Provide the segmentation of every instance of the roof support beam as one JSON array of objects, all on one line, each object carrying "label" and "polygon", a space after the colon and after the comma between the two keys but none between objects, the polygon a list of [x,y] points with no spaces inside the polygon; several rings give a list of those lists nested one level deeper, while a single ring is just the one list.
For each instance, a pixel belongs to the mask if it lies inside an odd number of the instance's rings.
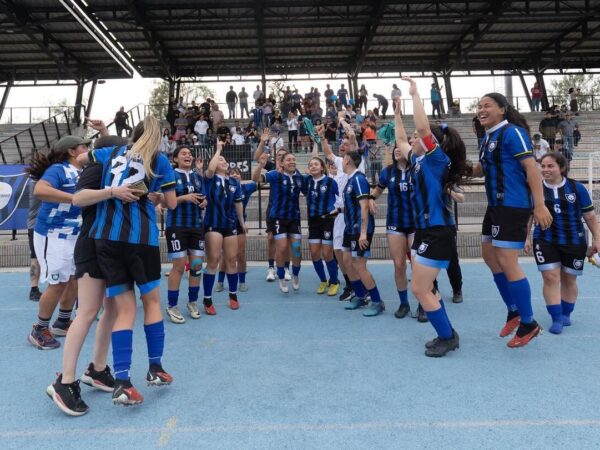
[{"label": "roof support beam", "polygon": [[2,98],[0,102],[0,118],[1,118],[7,102],[11,89],[13,85],[13,80],[9,80],[5,86],[5,90],[4,90]]},{"label": "roof support beam", "polygon": [[373,9],[357,48],[353,57],[354,62],[351,66],[350,73],[351,77],[357,77],[361,70],[370,47],[375,36],[383,15],[386,4],[386,0],[378,0],[373,3]]},{"label": "roof support beam", "polygon": [[563,51],[561,51],[562,46],[558,46],[559,51],[555,58],[553,62],[546,65],[542,70],[544,70],[551,66],[560,64],[561,59],[566,56],[570,54],[580,46],[584,43],[588,41],[589,37],[600,31],[600,25],[597,26],[591,29],[588,28],[587,21],[582,25],[582,34],[581,38],[577,40],[574,44]]},{"label": "roof support beam", "polygon": [[255,6],[254,10],[255,16],[256,30],[258,43],[259,59],[259,63],[261,70],[262,92],[266,95],[266,58],[265,51],[264,28],[264,0],[260,0],[255,2]]}]

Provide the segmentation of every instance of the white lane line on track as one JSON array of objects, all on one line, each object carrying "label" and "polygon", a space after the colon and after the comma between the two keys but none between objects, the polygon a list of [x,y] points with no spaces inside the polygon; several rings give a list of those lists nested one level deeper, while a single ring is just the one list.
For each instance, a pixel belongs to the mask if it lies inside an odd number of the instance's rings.
[{"label": "white lane line on track", "polygon": [[175,429],[179,418],[175,416],[173,416],[168,419],[165,427],[165,431],[159,436],[157,447],[164,447],[168,444],[174,429]]},{"label": "white lane line on track", "polygon": [[166,427],[94,428],[69,428],[38,430],[8,431],[0,432],[0,438],[40,438],[54,436],[88,436],[105,434],[116,435],[143,435],[149,433],[174,434],[172,433],[197,435],[213,433],[231,434],[236,433],[278,432],[311,431],[357,431],[391,429],[406,430],[429,429],[471,429],[476,430],[484,428],[488,429],[542,427],[600,427],[600,419],[527,419],[493,420],[438,421],[386,422],[341,423],[317,423],[263,424],[259,423],[236,425],[214,425],[183,427],[169,426],[169,421]]}]

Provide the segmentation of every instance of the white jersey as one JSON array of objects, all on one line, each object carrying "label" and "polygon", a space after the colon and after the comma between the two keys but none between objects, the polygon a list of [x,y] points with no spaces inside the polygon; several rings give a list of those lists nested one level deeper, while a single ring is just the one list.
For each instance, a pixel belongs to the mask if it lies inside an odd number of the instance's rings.
[{"label": "white jersey", "polygon": [[[336,198],[335,204],[336,208],[340,208],[344,206],[343,197],[343,193],[347,183],[350,177],[343,171],[343,157],[336,156],[334,160],[335,165],[337,174],[334,178],[338,185],[338,192],[340,193]],[[362,160],[358,168],[359,172],[365,173],[365,167],[364,160]]]}]

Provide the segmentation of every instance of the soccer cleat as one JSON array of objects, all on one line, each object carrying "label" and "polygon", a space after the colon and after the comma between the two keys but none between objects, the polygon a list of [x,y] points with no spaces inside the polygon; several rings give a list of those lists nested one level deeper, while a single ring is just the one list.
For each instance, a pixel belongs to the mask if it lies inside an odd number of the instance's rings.
[{"label": "soccer cleat", "polygon": [[211,303],[210,305],[204,304],[204,309],[206,314],[209,315],[216,315],[216,310],[214,306],[215,305]]},{"label": "soccer cleat", "polygon": [[271,282],[275,281],[276,277],[275,270],[273,267],[269,267],[267,271],[266,280],[267,282]]},{"label": "soccer cleat", "polygon": [[286,268],[285,271],[285,275],[284,277],[286,281],[290,281],[292,278],[292,277],[288,268]]},{"label": "soccer cleat", "polygon": [[347,286],[346,286],[343,291],[341,295],[339,297],[339,301],[348,301],[354,298],[355,294],[351,287]]},{"label": "soccer cleat", "polygon": [[189,314],[192,319],[199,319],[201,315],[196,301],[192,302],[188,302],[187,307]]},{"label": "soccer cleat", "polygon": [[300,284],[299,277],[295,275],[296,276],[292,276],[292,286],[295,291],[298,291],[300,288]]},{"label": "soccer cleat", "polygon": [[62,374],[59,374],[57,380],[52,384],[47,387],[46,391],[47,395],[51,398],[61,411],[71,416],[82,416],[88,412],[89,408],[85,402],[81,398],[81,393],[79,384],[79,380],[69,384],[62,384]]},{"label": "soccer cleat", "polygon": [[245,283],[240,283],[238,289],[241,292],[247,292],[248,290],[247,284]]},{"label": "soccer cleat", "polygon": [[173,381],[173,377],[164,370],[161,365],[157,364],[151,364],[147,373],[146,379],[149,386],[159,386],[170,385]]},{"label": "soccer cleat", "polygon": [[458,291],[453,293],[452,302],[456,304],[459,304],[463,302],[463,296],[461,291]]},{"label": "soccer cleat", "polygon": [[426,323],[428,322],[428,318],[425,311],[424,310],[420,304],[419,303],[416,316],[412,316],[418,319],[416,320],[420,323]]},{"label": "soccer cleat", "polygon": [[41,350],[48,350],[55,349],[60,347],[60,343],[55,339],[50,331],[47,327],[39,328],[34,324],[32,331],[28,336],[28,340],[32,345]]},{"label": "soccer cleat", "polygon": [[115,380],[108,365],[101,371],[96,371],[94,367],[93,363],[90,363],[87,369],[84,373],[80,378],[81,382],[91,387],[101,390],[105,392],[111,392],[114,390]]},{"label": "soccer cleat", "polygon": [[36,302],[40,300],[42,293],[37,287],[35,288],[31,288],[29,295],[29,299],[30,301],[34,301]]},{"label": "soccer cleat", "polygon": [[229,296],[229,305],[232,310],[236,310],[240,308],[239,302],[237,298],[237,295],[235,294],[230,293]]},{"label": "soccer cleat", "polygon": [[281,292],[286,293],[290,292],[289,291],[288,285],[286,280],[284,279],[280,279],[279,282],[279,287],[281,291]]},{"label": "soccer cleat", "polygon": [[499,333],[500,337],[505,337],[509,335],[519,326],[520,322],[520,317],[517,311],[514,312],[512,311],[508,313],[507,320],[504,326]]},{"label": "soccer cleat", "polygon": [[425,355],[429,357],[441,357],[445,356],[448,352],[453,351],[459,348],[459,337],[455,330],[451,330],[453,331],[452,337],[448,339],[437,338],[431,341],[431,346],[426,349]]},{"label": "soccer cleat", "polygon": [[572,323],[570,317],[565,315],[562,315],[561,318],[564,326],[571,326]]},{"label": "soccer cleat", "polygon": [[112,400],[114,405],[120,405],[127,406],[141,404],[144,400],[143,396],[132,386],[130,380],[120,380],[116,379],[115,382],[115,387],[113,393]]},{"label": "soccer cleat", "polygon": [[328,290],[327,291],[327,295],[330,296],[336,296],[339,290],[340,284],[339,282],[334,284],[329,284]]},{"label": "soccer cleat", "polygon": [[367,307],[363,313],[363,316],[368,317],[373,317],[379,315],[383,313],[385,309],[385,305],[382,301],[378,302],[371,302],[368,308]]},{"label": "soccer cleat", "polygon": [[533,323],[528,324],[520,323],[519,327],[516,333],[513,337],[507,344],[508,347],[513,348],[522,347],[526,345],[541,332],[542,329],[536,321],[531,322]]},{"label": "soccer cleat", "polygon": [[320,282],[319,286],[317,289],[316,293],[320,295],[320,294],[324,294],[326,291],[328,286],[327,282]]},{"label": "soccer cleat", "polygon": [[223,282],[217,282],[215,288],[215,292],[222,292],[224,289]]},{"label": "soccer cleat", "polygon": [[166,310],[167,316],[169,317],[170,321],[177,324],[181,324],[185,323],[185,320],[178,308],[177,306],[172,306],[174,307],[167,307]]},{"label": "soccer cleat", "polygon": [[67,322],[56,320],[53,324],[51,328],[51,331],[54,336],[62,337],[66,336],[69,328],[72,323],[72,320],[68,320]]},{"label": "soccer cleat", "polygon": [[367,300],[364,298],[354,297],[349,303],[349,304],[344,307],[344,309],[349,310],[354,310],[358,309],[367,305]]},{"label": "soccer cleat", "polygon": [[425,343],[425,347],[426,349],[430,349],[437,345],[437,344],[440,339],[441,338],[437,337],[432,340],[428,341]]},{"label": "soccer cleat", "polygon": [[559,319],[558,321],[554,321],[549,329],[549,332],[553,334],[561,334],[563,330],[564,325],[563,321]]},{"label": "soccer cleat", "polygon": [[409,314],[410,314],[410,306],[407,304],[400,304],[398,309],[394,314],[395,318],[401,319],[405,317]]}]

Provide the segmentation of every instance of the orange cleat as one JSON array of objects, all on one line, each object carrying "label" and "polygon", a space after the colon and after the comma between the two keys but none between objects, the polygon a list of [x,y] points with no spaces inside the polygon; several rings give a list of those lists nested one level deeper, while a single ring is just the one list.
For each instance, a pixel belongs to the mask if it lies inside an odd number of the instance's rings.
[{"label": "orange cleat", "polygon": [[209,315],[216,315],[216,310],[213,304],[209,305],[211,306],[204,305],[204,309],[206,314]]},{"label": "orange cleat", "polygon": [[515,348],[522,347],[526,345],[541,332],[542,328],[535,321],[531,324],[527,324],[528,328],[533,327],[530,331],[523,335],[519,337],[519,330],[526,324],[521,324],[518,331],[513,337],[506,345],[510,348]]},{"label": "orange cleat", "polygon": [[500,332],[500,337],[505,337],[509,335],[515,331],[520,324],[520,316],[516,316],[508,320]]},{"label": "orange cleat", "polygon": [[232,310],[236,310],[239,309],[240,306],[238,301],[236,298],[230,297],[229,300],[229,305]]}]

